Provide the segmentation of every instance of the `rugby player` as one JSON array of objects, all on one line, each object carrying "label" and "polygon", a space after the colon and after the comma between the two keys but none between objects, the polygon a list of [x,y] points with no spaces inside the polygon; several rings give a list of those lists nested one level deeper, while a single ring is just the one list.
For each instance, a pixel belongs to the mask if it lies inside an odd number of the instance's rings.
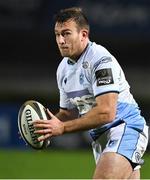
[{"label": "rugby player", "polygon": [[[57,72],[57,81],[60,94],[60,108],[57,114],[53,115],[48,109],[47,111],[51,117],[50,121],[37,120],[34,124],[34,127],[45,128],[34,132],[42,135],[37,139],[40,141],[45,140],[51,137],[73,132],[83,131],[88,130],[93,140],[92,145],[96,164],[96,168],[92,179],[116,178],[114,179],[136,179],[140,178],[140,168],[144,161],[142,157],[147,148],[148,140],[148,127],[144,118],[141,114],[138,105],[130,91],[130,87],[126,79],[123,71],[120,65],[114,56],[104,47],[94,42],[90,41],[89,36],[90,29],[87,17],[86,17],[81,8],[75,7],[64,9],[59,11],[55,18],[55,34],[58,47],[63,58],[58,67]],[[101,146],[101,142],[105,139],[106,140],[105,145]]]}]

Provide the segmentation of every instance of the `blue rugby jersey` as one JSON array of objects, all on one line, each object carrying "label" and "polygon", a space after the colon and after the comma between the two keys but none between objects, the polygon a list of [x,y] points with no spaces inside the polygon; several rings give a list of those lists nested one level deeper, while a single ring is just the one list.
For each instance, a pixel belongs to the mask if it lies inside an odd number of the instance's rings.
[{"label": "blue rugby jersey", "polygon": [[140,115],[140,111],[137,104],[134,99],[130,91],[130,87],[126,79],[123,71],[117,60],[115,58],[107,49],[102,46],[97,44],[94,42],[89,42],[89,44],[76,63],[71,61],[69,58],[65,57],[63,59],[60,63],[57,70],[57,81],[60,94],[60,107],[68,109],[77,108],[81,116],[89,111],[96,103],[95,98],[100,95],[107,93],[112,92],[118,93],[117,109],[116,116],[115,120],[113,122],[100,126],[95,129],[90,130],[90,134],[94,140],[98,138],[102,133],[110,128],[115,126],[123,122],[125,122],[130,126],[139,130],[141,132],[145,123],[144,118]]}]

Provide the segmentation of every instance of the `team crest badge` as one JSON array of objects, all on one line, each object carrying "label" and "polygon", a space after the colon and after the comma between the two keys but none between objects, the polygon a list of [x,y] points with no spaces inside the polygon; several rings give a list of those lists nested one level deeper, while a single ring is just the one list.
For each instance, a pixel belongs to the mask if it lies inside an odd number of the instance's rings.
[{"label": "team crest badge", "polygon": [[135,152],[135,158],[137,163],[139,163],[141,159],[141,156],[139,152]]},{"label": "team crest badge", "polygon": [[89,67],[89,63],[86,61],[82,63],[82,67],[85,69],[87,69]]}]

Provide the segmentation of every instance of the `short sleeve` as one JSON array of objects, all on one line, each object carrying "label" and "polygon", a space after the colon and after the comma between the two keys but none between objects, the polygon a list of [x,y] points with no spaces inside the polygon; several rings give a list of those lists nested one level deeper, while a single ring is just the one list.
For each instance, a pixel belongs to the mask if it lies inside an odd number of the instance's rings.
[{"label": "short sleeve", "polygon": [[106,57],[102,57],[101,59],[94,63],[92,70],[92,86],[94,94],[95,97],[101,94],[107,93],[110,92],[114,92],[119,93],[119,87],[120,73],[121,71],[120,66],[114,57],[108,56],[104,56]]},{"label": "short sleeve", "polygon": [[59,102],[60,108],[67,109],[73,109],[74,107],[74,106],[70,101],[70,100],[67,96],[67,94],[62,90],[64,89],[59,88],[60,97],[60,101]]},{"label": "short sleeve", "polygon": [[70,101],[70,100],[67,95],[63,88],[63,84],[65,80],[64,75],[63,77],[64,73],[62,73],[62,72],[64,68],[64,66],[65,60],[63,60],[58,67],[57,72],[57,83],[59,91],[60,98],[59,100],[59,104],[60,108],[67,109],[73,109],[74,107],[74,106]]}]

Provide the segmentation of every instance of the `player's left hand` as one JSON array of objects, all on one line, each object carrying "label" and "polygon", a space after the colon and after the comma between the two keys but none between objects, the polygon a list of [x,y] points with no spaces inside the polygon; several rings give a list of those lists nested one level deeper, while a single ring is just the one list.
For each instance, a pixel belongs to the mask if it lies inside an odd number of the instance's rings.
[{"label": "player's left hand", "polygon": [[33,123],[34,127],[36,128],[40,128],[40,129],[35,131],[34,133],[42,135],[38,138],[38,141],[42,141],[47,139],[53,136],[57,136],[63,134],[64,132],[64,123],[61,121],[48,110],[50,109],[47,109],[47,112],[51,118],[51,119],[47,121],[43,120],[35,120]]}]

